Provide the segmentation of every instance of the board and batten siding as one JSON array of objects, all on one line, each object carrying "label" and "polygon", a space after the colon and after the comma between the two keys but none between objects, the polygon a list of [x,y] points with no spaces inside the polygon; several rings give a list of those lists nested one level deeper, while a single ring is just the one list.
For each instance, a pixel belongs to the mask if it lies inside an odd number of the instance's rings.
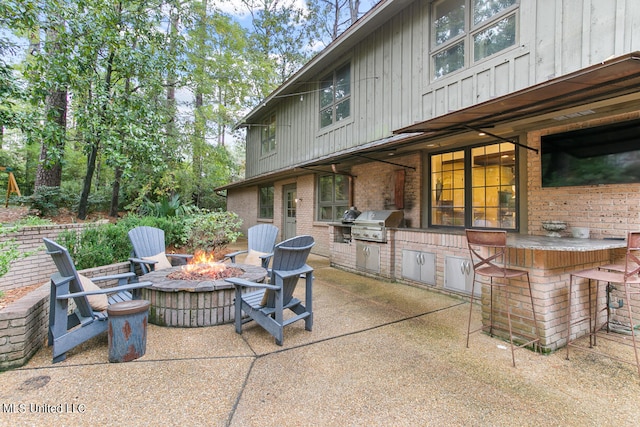
[{"label": "board and batten siding", "polygon": [[430,61],[430,2],[416,1],[394,16],[342,56],[340,60],[326,64],[325,71],[311,80],[318,80],[347,61],[351,62],[351,117],[324,129],[319,129],[319,103],[317,82],[297,86],[293,91],[305,95],[277,98],[264,107],[265,116],[275,111],[277,119],[277,150],[268,156],[260,155],[260,127],[248,128],[246,178],[288,168],[294,165],[390,136],[394,130],[507,94],[633,51],[640,50],[640,0],[521,0],[517,16],[519,32],[514,46],[471,66],[436,80],[431,80]]}]

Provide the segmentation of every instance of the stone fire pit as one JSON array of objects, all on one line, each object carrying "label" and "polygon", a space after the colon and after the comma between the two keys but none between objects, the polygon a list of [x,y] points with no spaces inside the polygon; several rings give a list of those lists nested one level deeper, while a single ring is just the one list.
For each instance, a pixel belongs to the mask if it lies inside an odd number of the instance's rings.
[{"label": "stone fire pit", "polygon": [[[183,327],[196,327],[209,326],[233,322],[235,317],[234,308],[234,287],[223,279],[213,280],[178,280],[167,278],[168,275],[183,268],[180,266],[149,273],[143,276],[140,280],[153,282],[152,286],[142,289],[142,298],[150,301],[149,322],[160,326]],[[227,264],[228,267],[236,267],[243,271],[241,278],[255,282],[262,282],[266,274],[266,270],[260,267],[243,264]]]}]

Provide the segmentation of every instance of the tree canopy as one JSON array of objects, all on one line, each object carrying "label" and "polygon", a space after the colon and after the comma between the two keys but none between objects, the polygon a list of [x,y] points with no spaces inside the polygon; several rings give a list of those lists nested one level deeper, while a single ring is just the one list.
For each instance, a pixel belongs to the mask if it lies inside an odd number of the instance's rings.
[{"label": "tree canopy", "polygon": [[223,200],[212,190],[241,174],[243,152],[232,127],[242,116],[301,67],[323,44],[327,44],[359,16],[360,1],[293,0],[4,0],[0,7],[0,148],[6,152],[0,159],[14,169],[25,193],[37,193],[39,189],[59,188],[60,197],[75,208],[80,219],[91,209],[108,207],[113,216],[121,209],[135,209],[147,200],[167,199],[177,195],[199,207],[213,209],[223,206]]}]

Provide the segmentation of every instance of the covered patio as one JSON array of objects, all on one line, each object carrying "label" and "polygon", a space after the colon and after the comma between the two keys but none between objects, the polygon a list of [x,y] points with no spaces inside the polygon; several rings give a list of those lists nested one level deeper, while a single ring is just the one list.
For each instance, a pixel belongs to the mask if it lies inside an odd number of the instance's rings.
[{"label": "covered patio", "polygon": [[[567,362],[564,350],[543,356],[527,350],[517,352],[518,367],[513,369],[507,343],[483,334],[474,334],[468,350],[464,345],[469,302],[442,293],[357,275],[330,267],[328,259],[313,255],[309,263],[315,268],[313,332],[305,331],[302,322],[285,328],[284,347],[279,347],[261,327],[246,325],[243,335],[236,335],[232,324],[186,329],[149,325],[146,355],[129,363],[108,363],[107,335],[94,339],[70,352],[66,361],[52,365],[50,348],[41,349],[25,367],[0,373],[2,412],[0,425],[92,425],[120,420],[132,426],[149,424],[242,426],[263,425],[485,425],[639,425],[640,417],[637,405],[640,387],[634,366],[576,351]],[[480,324],[480,306],[476,307],[474,323]]]}]

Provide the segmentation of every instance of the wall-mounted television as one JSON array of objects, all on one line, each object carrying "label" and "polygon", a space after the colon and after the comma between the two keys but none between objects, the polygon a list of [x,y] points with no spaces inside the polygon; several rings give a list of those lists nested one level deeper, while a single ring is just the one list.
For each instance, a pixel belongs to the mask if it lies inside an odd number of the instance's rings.
[{"label": "wall-mounted television", "polygon": [[553,187],[610,184],[616,184],[640,182],[640,120],[632,120],[608,125],[588,128],[543,136],[541,140],[542,181],[542,187]]}]

